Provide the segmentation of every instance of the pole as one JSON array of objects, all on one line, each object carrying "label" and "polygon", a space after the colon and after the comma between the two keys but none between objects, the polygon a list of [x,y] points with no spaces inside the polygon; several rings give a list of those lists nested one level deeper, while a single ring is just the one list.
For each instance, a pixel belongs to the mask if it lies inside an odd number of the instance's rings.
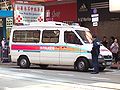
[{"label": "pole", "polygon": [[6,38],[6,18],[2,18],[3,22],[3,37]]}]

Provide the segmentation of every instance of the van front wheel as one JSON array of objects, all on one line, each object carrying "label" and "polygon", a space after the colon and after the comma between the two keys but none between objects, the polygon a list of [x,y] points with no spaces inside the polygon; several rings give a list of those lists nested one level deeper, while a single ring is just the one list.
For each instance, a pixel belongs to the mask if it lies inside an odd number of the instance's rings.
[{"label": "van front wheel", "polygon": [[86,58],[79,58],[79,60],[77,60],[76,65],[76,69],[79,71],[88,71],[88,66],[89,66],[87,61]]},{"label": "van front wheel", "polygon": [[24,56],[23,56],[19,58],[19,64],[21,68],[29,68],[30,67],[30,63],[28,58]]}]

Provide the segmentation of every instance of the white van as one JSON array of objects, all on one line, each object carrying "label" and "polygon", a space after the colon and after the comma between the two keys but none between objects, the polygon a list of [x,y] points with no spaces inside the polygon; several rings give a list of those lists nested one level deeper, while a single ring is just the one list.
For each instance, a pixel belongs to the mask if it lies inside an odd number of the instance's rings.
[{"label": "white van", "polygon": [[[91,61],[91,54],[90,52],[92,48],[92,43],[91,45],[92,39],[92,37],[90,33],[89,29],[82,27],[78,26],[74,26],[74,27],[64,23],[58,22],[43,22],[39,23],[34,23],[30,25],[22,26],[13,26],[10,37],[10,44],[9,42],[11,59],[12,62],[16,62],[21,68],[26,68],[30,67],[30,64],[36,64],[40,65],[41,68],[47,68],[49,64],[50,65],[70,65],[74,66],[75,69],[79,71],[86,71],[90,68],[92,68]],[[103,46],[101,46],[99,58],[99,62],[101,66],[100,69],[102,72],[106,67],[108,64],[109,66],[112,60],[112,54],[108,49]]]}]

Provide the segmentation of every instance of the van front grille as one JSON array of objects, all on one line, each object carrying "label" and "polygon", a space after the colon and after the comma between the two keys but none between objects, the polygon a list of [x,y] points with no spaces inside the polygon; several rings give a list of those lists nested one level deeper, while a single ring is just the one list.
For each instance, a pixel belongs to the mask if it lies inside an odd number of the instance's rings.
[{"label": "van front grille", "polygon": [[105,60],[106,59],[112,59],[112,56],[108,55],[107,56],[103,56]]}]

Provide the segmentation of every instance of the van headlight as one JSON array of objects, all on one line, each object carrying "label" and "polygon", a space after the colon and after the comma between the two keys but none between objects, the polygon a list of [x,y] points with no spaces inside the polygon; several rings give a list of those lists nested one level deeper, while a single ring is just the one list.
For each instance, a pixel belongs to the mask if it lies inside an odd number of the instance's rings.
[{"label": "van headlight", "polygon": [[101,54],[97,57],[100,58],[104,58]]}]

